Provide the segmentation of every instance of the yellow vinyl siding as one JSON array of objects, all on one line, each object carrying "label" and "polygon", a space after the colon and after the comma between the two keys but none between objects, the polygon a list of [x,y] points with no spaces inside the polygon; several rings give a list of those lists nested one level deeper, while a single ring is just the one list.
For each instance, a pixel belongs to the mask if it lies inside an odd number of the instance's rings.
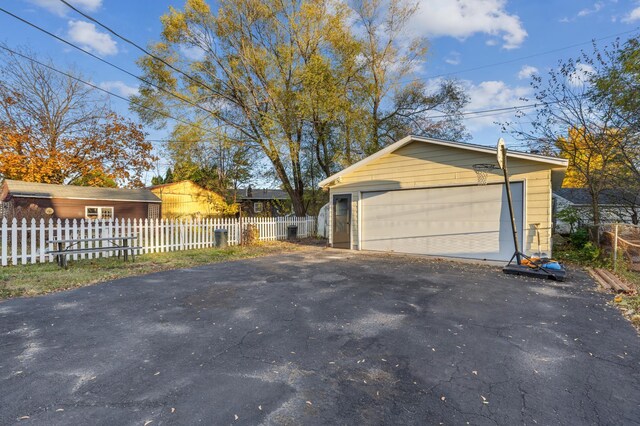
[{"label": "yellow vinyl siding", "polygon": [[162,214],[163,218],[178,218],[218,216],[229,213],[229,206],[221,195],[201,187],[190,181],[181,181],[176,183],[161,185],[150,190],[162,200]]},{"label": "yellow vinyl siding", "polygon": [[[331,194],[340,193],[352,193],[354,202],[352,227],[353,245],[358,245],[358,209],[357,197],[360,192],[459,185],[477,184],[477,177],[472,168],[473,163],[497,163],[494,155],[420,142],[413,142],[405,146],[341,177],[339,182],[331,186]],[[525,182],[525,222],[523,250],[527,253],[537,252],[536,232],[532,224],[540,222],[540,232],[541,250],[550,254],[551,206],[551,165],[521,159],[509,158],[510,180]],[[497,169],[496,173],[490,173],[487,180],[491,183],[505,181],[501,171]]]}]

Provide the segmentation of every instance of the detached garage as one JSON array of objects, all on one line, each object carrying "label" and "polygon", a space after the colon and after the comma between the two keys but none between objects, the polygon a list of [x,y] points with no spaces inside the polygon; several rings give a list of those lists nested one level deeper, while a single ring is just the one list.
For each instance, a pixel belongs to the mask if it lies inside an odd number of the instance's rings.
[{"label": "detached garage", "polygon": [[[513,240],[503,175],[499,169],[487,176],[487,185],[479,185],[474,165],[496,163],[496,149],[491,147],[409,136],[322,181],[319,186],[330,191],[330,244],[337,248],[422,254],[435,256],[508,261],[514,251]],[[538,251],[538,233],[541,251],[551,254],[552,189],[560,187],[568,160],[509,150],[508,158],[512,195],[519,237],[525,253],[530,254]]]}]

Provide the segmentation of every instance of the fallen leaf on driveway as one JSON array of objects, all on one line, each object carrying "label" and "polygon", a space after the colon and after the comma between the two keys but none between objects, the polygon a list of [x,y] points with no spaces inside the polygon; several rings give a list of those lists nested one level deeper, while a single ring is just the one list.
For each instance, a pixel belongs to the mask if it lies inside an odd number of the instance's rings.
[{"label": "fallen leaf on driveway", "polygon": [[143,426],[147,426],[149,424],[153,422],[152,420],[149,420],[145,422]]},{"label": "fallen leaf on driveway", "polygon": [[25,420],[31,418],[28,416],[23,416],[18,419],[19,420]]},{"label": "fallen leaf on driveway", "polygon": [[478,375],[478,372],[474,370],[473,372],[472,370],[472,374],[477,375]]},{"label": "fallen leaf on driveway", "polygon": [[234,415],[234,419],[237,420],[239,419],[238,415]]},{"label": "fallen leaf on driveway", "polygon": [[171,409],[171,413],[175,413],[176,409],[172,407]]},{"label": "fallen leaf on driveway", "polygon": [[446,399],[445,396],[441,396],[440,400],[441,399],[443,401],[447,400]]},{"label": "fallen leaf on driveway", "polygon": [[153,375],[156,376],[160,374],[160,372],[157,372]]},{"label": "fallen leaf on driveway", "polygon": [[259,404],[258,408],[261,412],[262,410],[262,406],[260,405]]},{"label": "fallen leaf on driveway", "polygon": [[311,405],[313,405],[311,401],[306,401],[306,404]]}]

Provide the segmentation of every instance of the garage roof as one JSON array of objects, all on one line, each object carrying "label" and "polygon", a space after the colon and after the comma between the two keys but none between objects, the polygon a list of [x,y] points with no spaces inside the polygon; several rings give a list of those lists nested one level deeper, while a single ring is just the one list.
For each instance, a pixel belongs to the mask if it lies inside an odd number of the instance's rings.
[{"label": "garage roof", "polygon": [[[326,187],[337,179],[344,175],[352,172],[380,158],[385,155],[393,152],[412,142],[421,142],[478,152],[496,155],[496,148],[481,145],[449,141],[409,135],[391,145],[327,178],[319,183],[319,187]],[[568,160],[560,158],[509,150],[507,153],[508,158],[516,158],[548,164],[557,168],[565,169],[568,165]]]}]

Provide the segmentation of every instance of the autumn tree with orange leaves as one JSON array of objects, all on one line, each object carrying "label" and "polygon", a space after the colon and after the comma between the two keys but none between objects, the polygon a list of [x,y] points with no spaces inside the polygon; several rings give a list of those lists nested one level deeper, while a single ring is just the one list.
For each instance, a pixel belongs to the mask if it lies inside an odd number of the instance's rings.
[{"label": "autumn tree with orange leaves", "polygon": [[92,186],[142,186],[142,173],[150,169],[154,160],[151,143],[147,142],[141,126],[111,111],[105,98],[100,96],[99,92],[81,82],[25,59],[7,53],[2,55],[0,70],[0,175],[5,178],[35,182]]}]

